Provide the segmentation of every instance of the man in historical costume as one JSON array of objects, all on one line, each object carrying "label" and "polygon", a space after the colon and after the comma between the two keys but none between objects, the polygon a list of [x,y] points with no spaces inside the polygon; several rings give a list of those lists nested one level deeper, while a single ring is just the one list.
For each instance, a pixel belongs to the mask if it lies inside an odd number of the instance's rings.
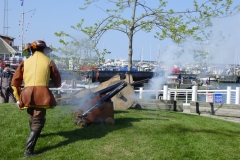
[{"label": "man in historical costume", "polygon": [[[24,154],[27,158],[34,155],[34,148],[38,138],[43,128],[45,123],[46,109],[53,108],[56,106],[56,102],[52,93],[49,89],[49,80],[51,79],[55,87],[61,87],[61,79],[60,74],[54,62],[45,55],[47,51],[52,50],[48,47],[47,47],[45,42],[41,40],[38,40],[29,45],[24,49],[28,49],[32,56],[25,60],[21,62],[21,63],[16,70],[13,76],[11,85],[14,91],[14,95],[17,101],[18,109],[27,109],[27,112],[29,115],[30,135],[29,136],[26,144],[26,148]],[[24,87],[21,91],[21,85],[24,80]]]},{"label": "man in historical costume", "polygon": [[16,102],[16,101],[13,95],[13,91],[11,87],[11,82],[13,75],[13,74],[10,70],[10,66],[9,64],[5,64],[4,69],[1,75],[0,76],[0,103],[11,103]]}]

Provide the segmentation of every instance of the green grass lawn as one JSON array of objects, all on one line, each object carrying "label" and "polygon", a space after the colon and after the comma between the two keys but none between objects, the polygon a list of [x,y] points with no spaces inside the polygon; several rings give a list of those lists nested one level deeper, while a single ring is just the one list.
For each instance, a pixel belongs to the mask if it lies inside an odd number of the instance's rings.
[{"label": "green grass lawn", "polygon": [[[192,160],[212,160],[216,159],[221,160],[235,160],[240,159],[240,124],[232,122],[200,116],[181,113],[177,112],[158,110],[140,110],[130,109],[122,111],[115,111],[115,125],[93,125],[83,128],[78,126],[73,123],[73,117],[71,114],[72,106],[57,106],[56,108],[47,111],[47,120],[44,128],[35,148],[36,153],[42,153],[29,159],[64,160],[78,159],[85,160],[118,160],[122,159],[127,160]],[[0,124],[1,128],[0,133],[0,159],[9,160],[26,159],[23,155],[26,140],[29,134],[29,127],[27,114],[25,110],[18,110],[15,104],[0,104]]]}]

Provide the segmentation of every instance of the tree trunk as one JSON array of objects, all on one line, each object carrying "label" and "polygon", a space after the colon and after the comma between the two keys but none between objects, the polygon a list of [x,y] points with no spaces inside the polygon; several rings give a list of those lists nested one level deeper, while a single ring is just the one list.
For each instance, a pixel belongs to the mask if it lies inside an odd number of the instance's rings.
[{"label": "tree trunk", "polygon": [[133,39],[133,33],[130,33],[129,38],[129,46],[128,61],[128,71],[131,71],[132,67],[132,63],[133,49],[132,45]]},{"label": "tree trunk", "polygon": [[130,27],[130,33],[128,34],[129,40],[129,46],[128,61],[128,71],[131,71],[132,67],[132,63],[133,49],[133,45],[132,47],[133,41],[133,37],[135,26],[134,27],[135,23],[135,19],[136,9],[137,1],[139,0],[135,0],[134,3],[132,15],[132,23]]}]

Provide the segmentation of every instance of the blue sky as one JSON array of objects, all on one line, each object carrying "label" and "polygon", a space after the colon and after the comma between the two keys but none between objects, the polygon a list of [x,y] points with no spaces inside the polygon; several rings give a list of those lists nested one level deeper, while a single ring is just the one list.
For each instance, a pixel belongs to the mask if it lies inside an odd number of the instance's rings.
[{"label": "blue sky", "polygon": [[[54,46],[60,46],[59,41],[58,43],[59,37],[54,36],[54,32],[64,31],[79,38],[87,38],[84,34],[76,31],[71,28],[71,26],[75,26],[81,19],[85,19],[86,25],[93,25],[97,21],[105,17],[105,13],[95,6],[91,6],[88,10],[84,11],[79,10],[79,7],[83,6],[83,0],[35,0],[25,0],[22,8],[20,0],[8,0],[8,36],[15,37],[15,45],[21,45],[22,26],[21,28],[22,21],[21,16],[23,8],[24,6],[24,24],[25,36],[24,43],[32,42],[39,39],[44,40],[48,45],[52,44]],[[133,60],[140,60],[141,52],[144,60],[154,60],[158,57],[159,49],[164,51],[164,48],[173,43],[168,39],[161,41],[158,40],[153,37],[153,33],[138,32],[134,37],[133,52],[134,50]],[[128,40],[125,34],[122,34],[118,32],[110,32],[103,36],[103,37],[99,44],[99,49],[106,48],[113,53],[110,54],[105,58],[120,58],[127,59],[128,51]],[[192,7],[192,0],[169,0],[169,8],[179,11],[185,10]],[[1,19],[0,24],[0,34],[3,34],[4,1],[2,0],[0,6],[0,15]],[[105,0],[101,0],[100,6],[108,6],[109,4]],[[151,0],[153,6],[158,0]],[[197,0],[200,2],[205,2],[205,0]],[[34,8],[37,11],[33,12]]]}]

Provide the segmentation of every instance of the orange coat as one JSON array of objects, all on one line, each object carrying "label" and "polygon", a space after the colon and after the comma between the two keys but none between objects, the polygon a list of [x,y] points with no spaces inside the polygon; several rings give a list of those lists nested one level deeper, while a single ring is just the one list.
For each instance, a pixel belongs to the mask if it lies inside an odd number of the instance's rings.
[{"label": "orange coat", "polygon": [[[49,81],[51,77],[51,79],[56,87],[60,87],[61,85],[61,77],[59,72],[54,62],[52,61],[45,55],[41,52],[37,51],[31,57],[21,62],[14,74],[12,79],[11,86],[12,86],[16,87],[18,91],[14,93],[15,97],[19,96],[15,94],[20,94],[19,103],[19,107],[22,108],[34,107],[47,108],[45,109],[50,108],[56,106],[56,101],[52,93],[49,89]],[[23,81],[24,83],[24,88],[21,92],[20,89]]]}]

